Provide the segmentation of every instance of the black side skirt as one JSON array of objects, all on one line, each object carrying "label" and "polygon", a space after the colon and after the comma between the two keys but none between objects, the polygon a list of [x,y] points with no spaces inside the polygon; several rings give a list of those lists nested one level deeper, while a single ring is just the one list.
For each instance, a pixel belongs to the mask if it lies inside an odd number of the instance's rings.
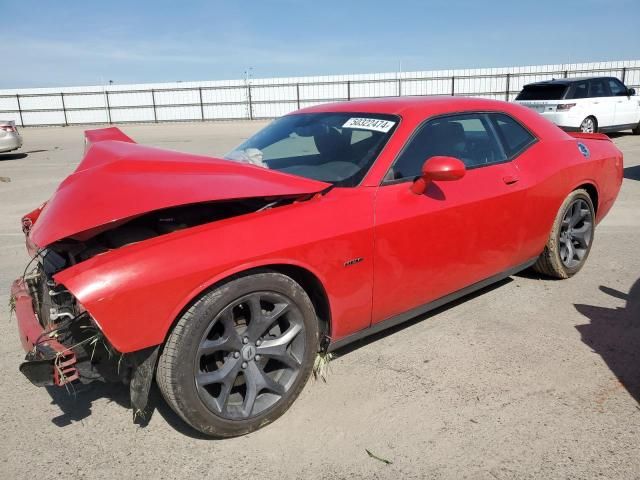
[{"label": "black side skirt", "polygon": [[478,282],[433,301],[389,318],[339,340],[331,342],[328,346],[327,351],[331,352],[351,343],[402,323],[476,291],[496,282],[502,280],[531,266],[536,262],[537,257],[522,264]]}]

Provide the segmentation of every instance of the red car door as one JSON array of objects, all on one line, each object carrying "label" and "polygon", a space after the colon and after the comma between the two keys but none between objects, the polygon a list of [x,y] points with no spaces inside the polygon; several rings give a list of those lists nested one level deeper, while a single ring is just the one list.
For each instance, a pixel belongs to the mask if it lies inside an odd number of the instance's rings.
[{"label": "red car door", "polygon": [[[522,214],[525,206],[526,182],[521,178],[516,163],[511,161],[510,151],[499,138],[495,120],[483,112],[435,118],[421,126],[400,154],[387,178],[393,179],[380,186],[376,199],[373,308],[372,323],[379,322],[398,314],[416,308],[482,280],[505,271],[525,261],[519,257],[519,249],[525,230]],[[423,195],[417,195],[411,191],[412,180],[418,175],[425,160],[436,155],[454,156],[462,160],[468,170],[460,180],[431,182]]]}]

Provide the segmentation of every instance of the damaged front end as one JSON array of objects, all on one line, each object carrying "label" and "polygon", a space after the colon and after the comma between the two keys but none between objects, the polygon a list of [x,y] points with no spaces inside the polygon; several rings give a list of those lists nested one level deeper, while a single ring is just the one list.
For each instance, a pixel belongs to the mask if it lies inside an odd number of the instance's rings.
[{"label": "damaged front end", "polygon": [[20,367],[21,372],[36,386],[54,385],[67,386],[76,382],[87,383],[95,381],[120,382],[130,385],[130,396],[134,417],[145,413],[160,345],[129,351],[120,352],[105,335],[99,322],[57,278],[59,274],[90,259],[116,251],[128,246],[202,225],[239,217],[303,200],[309,196],[276,198],[254,198],[183,205],[153,211],[92,229],[70,238],[64,238],[54,242],[40,250],[31,240],[31,228],[37,222],[41,208],[26,215],[21,222],[26,236],[27,249],[33,256],[24,276],[15,281],[12,287],[13,306],[18,320],[21,342],[28,355]]},{"label": "damaged front end", "polygon": [[89,383],[94,381],[121,382],[130,385],[132,406],[137,415],[145,410],[159,346],[132,353],[122,354],[114,349],[91,316],[64,286],[55,282],[53,275],[67,264],[65,259],[53,250],[45,250],[37,253],[31,263],[37,263],[30,271],[12,284],[12,306],[18,320],[20,339],[27,354],[19,369],[35,386],[52,385],[70,387],[75,383]]},{"label": "damaged front end", "polygon": [[[266,210],[308,200],[331,188],[330,184],[259,167],[214,158],[169,151],[138,145],[115,127],[86,132],[86,155],[73,173],[63,181],[49,200],[21,220],[27,248],[32,259],[24,275],[12,285],[12,301],[18,321],[21,340],[27,356],[20,369],[34,385],[54,385],[67,387],[74,382],[115,381],[130,385],[132,406],[136,415],[144,412],[160,346],[179,306],[195,287],[208,279],[196,277],[207,272],[201,269],[198,245],[176,241],[187,236],[180,232],[253,215]],[[170,252],[157,253],[161,245],[178,245]],[[160,284],[161,293],[149,292]]]},{"label": "damaged front end", "polygon": [[34,259],[38,263],[29,273],[14,282],[12,291],[22,344],[27,353],[26,362],[21,365],[20,370],[36,385],[64,385],[76,380],[87,381],[106,376],[96,370],[95,365],[114,354],[95,323],[84,309],[64,287],[55,283],[52,276],[59,261],[57,253],[50,251],[39,252]]}]

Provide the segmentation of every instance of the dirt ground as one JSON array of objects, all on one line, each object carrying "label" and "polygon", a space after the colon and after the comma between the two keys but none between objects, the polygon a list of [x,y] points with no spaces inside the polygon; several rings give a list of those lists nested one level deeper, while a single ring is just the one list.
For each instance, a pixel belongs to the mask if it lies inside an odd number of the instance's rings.
[{"label": "dirt ground", "polygon": [[[598,229],[590,258],[582,272],[569,281],[542,280],[530,273],[524,273],[387,333],[338,352],[326,383],[310,381],[292,409],[275,423],[246,437],[220,441],[202,438],[171,412],[154,389],[152,400],[157,407],[146,428],[133,425],[126,387],[102,385],[80,389],[73,396],[60,389],[34,388],[17,370],[23,356],[14,319],[9,317],[9,283],[21,274],[27,259],[19,222],[20,216],[44,201],[81,158],[83,148],[82,127],[24,129],[25,147],[17,154],[0,154],[0,274],[0,323],[5,334],[0,337],[0,477],[5,479],[84,478],[471,478],[475,479],[640,478],[640,137],[620,133],[613,139],[625,154],[625,179],[618,202]],[[123,126],[123,130],[141,143],[190,152],[222,154],[263,124],[256,122]],[[366,450],[393,463],[387,464],[369,456]]]}]

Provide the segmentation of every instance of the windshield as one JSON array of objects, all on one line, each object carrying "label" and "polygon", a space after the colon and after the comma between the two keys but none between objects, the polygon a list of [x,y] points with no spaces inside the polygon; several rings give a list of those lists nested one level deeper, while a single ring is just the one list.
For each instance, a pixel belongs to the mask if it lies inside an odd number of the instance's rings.
[{"label": "windshield", "polygon": [[379,154],[398,123],[396,116],[364,113],[324,113],[293,114],[279,118],[226,155],[225,159],[256,164],[260,166],[330,183],[339,186],[355,186],[361,181]]},{"label": "windshield", "polygon": [[546,85],[543,84],[539,85],[531,85],[525,86],[523,90],[517,95],[516,100],[558,100],[562,99],[568,87],[566,84],[548,84]]}]

